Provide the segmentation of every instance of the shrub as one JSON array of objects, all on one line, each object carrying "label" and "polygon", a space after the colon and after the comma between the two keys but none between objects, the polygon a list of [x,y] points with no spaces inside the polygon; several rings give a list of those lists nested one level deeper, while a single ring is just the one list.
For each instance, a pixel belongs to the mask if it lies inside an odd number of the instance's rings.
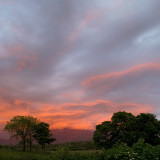
[{"label": "shrub", "polygon": [[112,149],[106,150],[103,151],[104,160],[122,160],[120,159],[127,160],[159,160],[160,154],[160,146],[153,146],[149,144],[145,143],[144,144],[144,139],[139,139],[137,143],[135,143],[132,147],[128,147],[127,145],[123,143],[115,145]]}]

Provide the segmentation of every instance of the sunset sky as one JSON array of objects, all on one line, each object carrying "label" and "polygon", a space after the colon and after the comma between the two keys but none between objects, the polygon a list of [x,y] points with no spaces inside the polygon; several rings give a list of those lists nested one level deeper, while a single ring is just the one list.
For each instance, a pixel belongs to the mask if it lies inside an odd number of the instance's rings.
[{"label": "sunset sky", "polygon": [[32,115],[50,124],[51,128],[60,129],[64,128],[81,129],[94,129],[96,124],[109,119],[114,112],[121,111],[131,112],[136,115],[141,112],[150,112],[156,114],[159,119],[160,107],[160,0],[0,0],[0,133],[8,120],[17,115]]}]

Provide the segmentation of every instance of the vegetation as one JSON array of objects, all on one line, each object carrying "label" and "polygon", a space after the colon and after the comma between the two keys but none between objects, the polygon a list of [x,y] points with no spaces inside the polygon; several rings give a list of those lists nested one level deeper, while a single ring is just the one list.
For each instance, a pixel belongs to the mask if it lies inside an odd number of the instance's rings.
[{"label": "vegetation", "polygon": [[118,113],[114,113],[111,119],[111,121],[106,121],[96,126],[96,130],[93,137],[95,144],[99,146],[100,147],[109,148],[113,147],[115,143],[125,143],[129,146],[131,146],[138,141],[138,139],[144,138],[144,142],[145,142],[152,145],[156,145],[160,144],[160,121],[156,119],[156,117],[152,114],[146,113],[148,114],[142,113],[139,115],[135,116],[130,113],[122,112],[116,112]]},{"label": "vegetation", "polygon": [[42,122],[39,123],[34,126],[34,131],[35,131],[33,135],[33,136],[36,140],[42,147],[42,149],[45,149],[45,145],[46,143],[49,144],[54,141],[55,141],[55,138],[52,138],[52,134],[50,132],[49,128],[49,124]]},{"label": "vegetation", "polygon": [[[29,146],[29,150],[25,152],[20,151],[19,147],[21,144],[14,146],[0,146],[0,160],[92,160],[156,160],[160,160],[160,121],[152,114],[146,114],[142,113],[139,115],[135,116],[130,113],[122,112],[118,112],[113,114],[111,121],[106,121],[96,126],[96,131],[94,132],[93,141],[89,142],[78,142],[62,144],[49,144],[55,140],[50,132],[48,123],[41,122],[35,118],[31,116],[17,116],[10,120],[5,126],[5,130],[11,133],[12,137],[19,138],[23,143],[23,150]],[[45,151],[39,152],[41,148],[37,145],[40,144],[43,150],[46,147]],[[32,144],[34,139],[38,144]],[[30,150],[32,145],[32,152],[28,152]],[[29,142],[27,146],[25,142]]]},{"label": "vegetation", "polygon": [[42,145],[42,149],[44,149],[46,143],[50,143],[56,140],[53,137],[52,139],[52,135],[50,132],[49,128],[49,124],[42,122],[41,123],[38,119],[31,116],[15,116],[5,125],[4,130],[10,133],[11,134],[11,138],[15,138],[20,139],[23,144],[23,151],[27,150],[26,149],[26,143],[29,142],[30,146],[30,150],[31,152],[32,142],[35,138],[37,142]]},{"label": "vegetation", "polygon": [[[44,152],[35,151],[33,152],[22,152],[9,149],[9,150],[3,148],[3,146],[0,150],[0,160],[159,160],[160,158],[160,145],[155,146],[145,143],[143,139],[141,139],[131,147],[127,146],[127,144],[123,143],[119,144],[115,144],[111,149],[105,150],[106,149],[100,150],[88,150],[88,151],[84,149],[83,151],[73,151],[69,149],[68,144],[64,145],[64,144],[59,146],[56,151],[51,151],[48,149]],[[84,146],[83,142],[79,143],[76,144],[79,145],[77,144]]]}]

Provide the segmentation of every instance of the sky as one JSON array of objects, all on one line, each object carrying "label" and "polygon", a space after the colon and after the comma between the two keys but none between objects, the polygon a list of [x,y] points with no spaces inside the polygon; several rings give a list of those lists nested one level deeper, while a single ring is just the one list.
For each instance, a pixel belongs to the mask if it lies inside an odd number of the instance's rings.
[{"label": "sky", "polygon": [[58,129],[66,128],[95,130],[95,125],[110,119],[114,112],[123,111],[130,112],[136,115],[143,112],[156,114],[158,118],[160,111],[160,26],[160,0],[0,0],[0,129],[2,130],[6,122],[17,115],[31,115],[50,124],[51,128]]}]

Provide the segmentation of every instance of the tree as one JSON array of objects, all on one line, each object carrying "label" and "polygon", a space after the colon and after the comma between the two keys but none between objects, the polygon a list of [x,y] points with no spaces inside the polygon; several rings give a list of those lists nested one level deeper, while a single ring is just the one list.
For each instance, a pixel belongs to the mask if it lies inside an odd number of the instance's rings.
[{"label": "tree", "polygon": [[109,121],[104,121],[106,122],[101,122],[103,123],[96,126],[96,131],[94,133],[93,137],[94,141],[98,146],[102,146],[106,148],[108,148],[112,147],[115,142],[117,141],[116,132],[114,125]]},{"label": "tree", "polygon": [[37,124],[33,127],[35,128],[34,137],[36,139],[37,143],[39,143],[42,147],[42,149],[45,149],[45,145],[46,143],[49,144],[54,141],[55,141],[55,138],[51,137],[53,136],[50,130],[49,129],[49,124],[42,122],[41,122]]},{"label": "tree", "polygon": [[137,139],[144,138],[144,141],[148,143],[153,145],[160,144],[160,120],[159,122],[153,114],[140,113],[142,114],[135,116],[130,113],[124,112],[116,112],[118,113],[114,113],[111,119],[111,121],[106,121],[96,126],[96,130],[94,133],[93,138],[95,143],[99,146],[107,148],[111,148],[116,142],[121,142],[125,143],[129,146],[131,146],[139,140]]},{"label": "tree", "polygon": [[137,131],[137,136],[140,138],[144,138],[145,142],[153,145],[157,145],[160,144],[160,121],[156,119],[155,115],[151,114],[147,113],[149,114],[147,114],[142,113],[136,117],[136,123],[138,124],[136,128],[137,128],[138,132]]},{"label": "tree", "polygon": [[26,143],[28,136],[30,140],[30,151],[31,149],[32,134],[31,133],[33,129],[33,124],[34,126],[37,121],[38,121],[37,118],[35,118],[31,116],[17,116],[13,117],[10,121],[8,121],[4,128],[4,130],[10,133],[11,134],[11,138],[18,138],[16,139],[20,138],[23,144],[23,151],[27,150],[26,149]]},{"label": "tree", "polygon": [[32,148],[32,144],[34,139],[34,137],[33,137],[35,133],[35,129],[34,126],[38,124],[39,123],[40,123],[39,119],[38,121],[37,118],[33,118],[32,116],[28,116],[28,120],[30,123],[30,125],[28,129],[28,134],[27,139],[29,142],[29,147],[31,152]]},{"label": "tree", "polygon": [[136,121],[135,116],[130,113],[124,112],[116,112],[118,113],[114,113],[111,119],[112,124],[114,125],[114,129],[116,133],[116,137],[117,141],[115,142],[122,142],[127,143],[128,146],[130,146],[135,142],[137,141],[136,134],[137,130],[136,129]]}]

